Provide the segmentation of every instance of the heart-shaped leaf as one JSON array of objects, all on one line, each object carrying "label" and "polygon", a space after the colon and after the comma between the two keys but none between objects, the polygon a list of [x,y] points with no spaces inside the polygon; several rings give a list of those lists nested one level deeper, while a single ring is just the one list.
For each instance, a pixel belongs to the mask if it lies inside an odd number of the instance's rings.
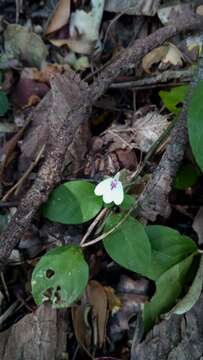
[{"label": "heart-shaped leaf", "polygon": [[160,276],[162,274],[174,265],[178,263],[187,257],[191,254],[197,252],[197,247],[193,240],[186,236],[182,236],[179,232],[174,229],[165,226],[157,225],[150,225],[146,227],[146,231],[149,238],[152,250],[152,258],[151,265],[149,268],[149,272],[147,276],[154,280],[158,279]]},{"label": "heart-shaped leaf", "polygon": [[67,182],[59,186],[54,190],[46,203],[42,208],[43,214],[49,220],[65,224],[80,224],[88,221],[97,215],[97,213],[101,210],[103,202],[102,203],[102,198],[95,195],[94,192],[95,185],[86,181],[79,181],[73,181]]},{"label": "heart-shaped leaf", "polygon": [[87,284],[89,271],[88,266],[84,259],[81,249],[77,246],[63,246],[51,250],[40,259],[35,268],[32,275],[32,292],[35,302],[39,305],[46,301],[51,301],[52,305],[59,308],[69,306],[81,296]]},{"label": "heart-shaped leaf", "polygon": [[156,282],[156,291],[154,295],[149,303],[145,304],[144,309],[143,318],[144,316],[145,331],[148,331],[153,325],[158,316],[170,310],[181,293],[188,272],[193,260],[193,254],[179,263],[175,265],[163,274],[160,277]]},{"label": "heart-shaped leaf", "polygon": [[199,267],[195,277],[189,290],[185,296],[180,300],[170,312],[171,313],[179,314],[180,315],[185,313],[190,310],[193,306],[198,300],[200,296],[202,290],[203,280],[203,255],[201,255],[201,257]]},{"label": "heart-shaped leaf", "polygon": [[151,260],[151,248],[149,240],[144,227],[142,224],[132,217],[128,217],[119,227],[118,224],[122,221],[124,214],[116,214],[110,216],[107,221],[105,227],[105,231],[108,231],[118,225],[118,228],[105,238],[103,242],[105,248],[110,257],[116,262],[122,266],[130,270],[144,275],[149,272],[149,267]]}]

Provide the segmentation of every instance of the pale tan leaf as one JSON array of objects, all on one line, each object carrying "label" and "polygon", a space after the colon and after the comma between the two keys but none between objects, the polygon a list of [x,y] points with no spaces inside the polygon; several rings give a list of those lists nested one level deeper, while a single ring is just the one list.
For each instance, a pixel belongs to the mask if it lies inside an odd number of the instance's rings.
[{"label": "pale tan leaf", "polygon": [[45,35],[48,35],[60,29],[65,25],[67,24],[69,19],[70,13],[70,0],[59,0],[59,1],[56,7],[52,16]]},{"label": "pale tan leaf", "polygon": [[203,5],[201,5],[197,7],[196,12],[197,14],[203,16]]},{"label": "pale tan leaf", "polygon": [[146,115],[141,117],[136,121],[134,125],[135,139],[136,147],[140,149],[143,152],[148,152],[150,148],[158,139],[164,131],[168,126],[168,124],[167,117],[160,114],[156,111],[151,111],[146,114]]},{"label": "pale tan leaf", "polygon": [[182,58],[183,60],[183,55],[179,49],[174,45],[173,44],[169,44],[168,52],[162,60],[163,63],[169,63],[173,65],[182,65],[183,63]]},{"label": "pale tan leaf", "polygon": [[59,47],[66,46],[71,50],[74,52],[81,54],[91,54],[92,51],[95,43],[93,43],[80,39],[82,40],[77,40],[69,38],[70,39],[51,39],[49,40],[54,46]]},{"label": "pale tan leaf", "polygon": [[159,47],[158,47],[149,52],[147,55],[145,55],[142,61],[142,66],[143,68],[146,73],[150,73],[151,71],[151,67],[155,64],[160,62],[167,53],[168,51],[168,46],[161,46]]}]

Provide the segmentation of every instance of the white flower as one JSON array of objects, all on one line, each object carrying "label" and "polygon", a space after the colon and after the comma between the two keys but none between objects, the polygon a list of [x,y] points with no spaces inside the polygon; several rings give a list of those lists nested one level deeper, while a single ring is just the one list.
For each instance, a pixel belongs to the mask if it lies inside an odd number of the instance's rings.
[{"label": "white flower", "polygon": [[108,178],[102,181],[96,186],[94,191],[95,195],[99,196],[103,196],[103,201],[107,204],[113,202],[117,205],[119,205],[123,202],[124,198],[124,194],[123,187],[122,183],[119,180],[119,173],[113,177]]}]

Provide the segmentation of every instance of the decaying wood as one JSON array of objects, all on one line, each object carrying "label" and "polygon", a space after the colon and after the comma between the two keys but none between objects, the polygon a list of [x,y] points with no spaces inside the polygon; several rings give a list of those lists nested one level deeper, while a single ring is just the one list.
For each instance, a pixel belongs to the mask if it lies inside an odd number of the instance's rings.
[{"label": "decaying wood", "polygon": [[171,138],[166,150],[162,157],[161,161],[153,174],[151,179],[148,183],[143,192],[140,196],[139,201],[139,214],[145,218],[151,221],[155,221],[158,215],[160,215],[166,218],[170,216],[171,208],[168,199],[168,195],[171,190],[172,183],[182,160],[184,155],[185,147],[188,138],[187,133],[186,121],[187,111],[186,106],[184,106],[178,121],[171,133]]},{"label": "decaying wood", "polygon": [[13,217],[6,231],[2,234],[0,242],[0,258],[2,263],[6,261],[11,252],[23,235],[25,231],[29,226],[41,204],[46,201],[50,192],[53,188],[60,180],[65,164],[69,164],[69,154],[77,131],[88,119],[89,110],[94,103],[108,88],[121,72],[129,68],[129,63],[138,64],[141,60],[149,51],[163,43],[168,39],[182,31],[200,28],[203,24],[203,17],[190,14],[184,18],[176,19],[175,23],[171,25],[158,30],[144,39],[139,39],[129,48],[120,52],[112,63],[102,71],[94,81],[92,85],[88,87],[76,77],[67,73],[62,76],[56,76],[52,82],[52,87],[51,92],[46,95],[51,98],[45,109],[48,113],[47,120],[48,118],[49,131],[44,162],[42,164],[36,179],[32,186],[22,199],[16,213]]},{"label": "decaying wood", "polygon": [[153,328],[147,335],[145,340],[133,349],[131,356],[131,360],[144,360],[148,359],[153,360],[201,360],[203,353],[203,333],[202,326],[203,308],[202,304],[203,300],[203,295],[201,295],[200,299],[190,311],[184,315],[172,315],[169,320],[164,320]]},{"label": "decaying wood", "polygon": [[[172,131],[170,142],[167,147],[158,166],[154,172],[150,180],[144,190],[139,199],[139,214],[150,221],[155,221],[158,215],[166,218],[170,216],[171,210],[168,197],[172,187],[172,183],[175,177],[184,155],[186,145],[188,141],[187,122],[187,102],[186,100],[177,122]],[[190,91],[187,100],[191,97],[194,87],[198,81],[203,79],[203,58],[201,55],[197,73],[194,77]]]},{"label": "decaying wood", "polygon": [[19,359],[34,360],[43,360],[47,359],[51,360],[62,359],[66,351],[67,333],[67,323],[65,320],[64,311],[58,311],[47,304],[41,306],[33,313],[26,316],[11,327],[0,334],[0,359],[3,360]]}]

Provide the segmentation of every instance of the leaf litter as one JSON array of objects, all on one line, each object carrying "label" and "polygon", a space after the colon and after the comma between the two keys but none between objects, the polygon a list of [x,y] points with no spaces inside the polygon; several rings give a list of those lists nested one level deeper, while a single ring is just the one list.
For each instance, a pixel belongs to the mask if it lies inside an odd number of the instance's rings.
[{"label": "leaf litter", "polygon": [[[131,46],[135,38],[144,43],[146,36],[172,22],[174,14],[185,15],[190,11],[202,16],[202,4],[166,4],[156,0],[144,1],[62,0],[44,3],[17,0],[16,6],[11,9],[5,0],[0,5],[2,15],[0,31],[1,40],[0,71],[0,144],[1,149],[0,168],[1,179],[0,228],[2,234],[27,192],[38,177],[38,170],[42,166],[49,150],[52,120],[60,105],[66,111],[66,95],[73,104],[76,98],[73,90],[61,85],[63,90],[58,96],[56,83],[65,75],[72,76],[72,83],[77,84],[79,104],[79,89],[84,81],[88,86],[83,90],[87,97],[89,89],[97,80],[103,68],[108,68],[115,57],[119,57],[119,51]],[[144,307],[145,328],[152,326],[151,318],[162,326],[160,315],[169,311],[181,314],[195,306],[202,291],[202,255],[200,263],[195,253],[190,254],[171,266],[155,282],[140,275],[145,273],[145,269],[134,272],[125,265],[129,262],[130,250],[125,246],[121,257],[118,248],[111,250],[108,256],[101,242],[86,251],[83,265],[89,264],[90,278],[84,293],[77,293],[78,281],[85,287],[76,276],[73,289],[70,282],[69,299],[65,303],[72,306],[67,312],[66,323],[61,311],[62,330],[54,326],[54,335],[46,324],[47,317],[57,323],[58,312],[47,304],[37,306],[31,295],[31,274],[45,254],[57,246],[70,245],[77,246],[87,230],[88,224],[73,226],[72,222],[63,224],[49,222],[39,211],[13,251],[1,279],[1,316],[0,352],[9,331],[11,339],[7,343],[7,354],[2,355],[2,360],[13,358],[12,341],[25,325],[28,335],[30,328],[27,321],[39,322],[42,333],[48,329],[47,339],[49,346],[42,344],[36,353],[39,359],[44,351],[53,352],[50,339],[57,343],[56,339],[61,336],[57,351],[75,359],[94,357],[100,359],[105,358],[128,359],[136,350],[135,341],[144,341],[143,323],[138,321]],[[107,90],[93,106],[89,123],[75,130],[74,142],[69,147],[70,156],[65,162],[60,183],[78,180],[86,180],[98,183],[105,177],[124,171],[127,185],[132,183],[129,194],[135,202],[143,192],[146,184],[152,176],[171,139],[169,131],[182,107],[190,78],[184,78],[184,71],[196,66],[201,52],[202,38],[199,28],[193,35],[184,33],[184,44],[178,36],[156,45],[151,51],[146,51],[138,65],[136,60],[122,65],[125,71],[117,76],[111,89]],[[202,189],[201,176],[192,184],[179,189],[175,187],[176,177],[170,179],[170,217],[161,219],[161,223],[178,231],[183,242],[185,235],[201,247]],[[63,289],[61,283],[53,289],[48,285],[42,301],[50,300],[59,306]],[[194,157],[189,146],[183,157],[182,164],[194,164]],[[29,350],[20,338],[15,348],[17,355],[24,351],[29,359]],[[159,75],[163,80],[167,71],[171,72],[170,80],[154,82],[154,76]],[[100,218],[97,229],[92,229],[95,237],[104,224]],[[106,249],[111,247],[112,235],[104,241]],[[122,249],[123,240],[121,231],[117,239]],[[112,251],[119,257],[119,262],[113,261]],[[135,85],[144,78],[145,85]],[[53,280],[51,271],[46,280]],[[33,337],[39,335],[37,326]],[[173,280],[174,288],[170,292],[170,285]],[[135,262],[139,252],[138,248],[135,252]],[[197,49],[194,57],[189,53]],[[142,266],[148,268],[143,259]],[[76,300],[72,305],[71,296]],[[33,341],[32,352],[36,348]],[[71,121],[76,121],[73,114]],[[143,218],[146,226],[148,220]]]}]

